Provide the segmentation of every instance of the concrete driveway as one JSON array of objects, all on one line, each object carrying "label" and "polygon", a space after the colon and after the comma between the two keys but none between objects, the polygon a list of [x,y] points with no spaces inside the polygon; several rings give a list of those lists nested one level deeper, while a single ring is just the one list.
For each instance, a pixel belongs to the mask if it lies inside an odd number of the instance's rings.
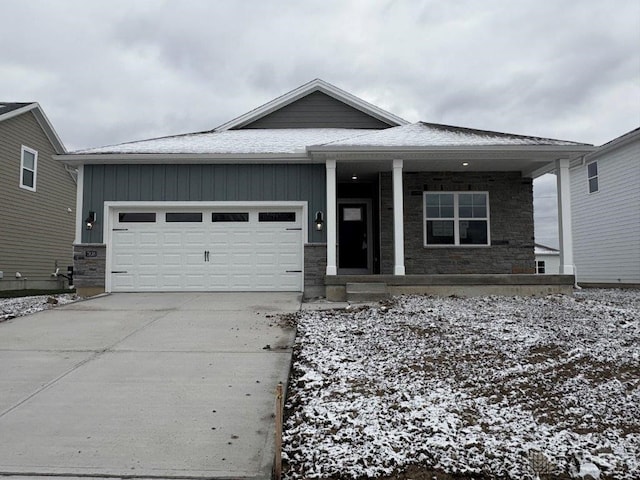
[{"label": "concrete driveway", "polygon": [[298,311],[301,295],[292,293],[160,293],[156,294],[115,294],[88,300],[0,323],[0,475],[23,475],[161,477],[270,478],[274,449],[273,444],[275,388],[279,381],[286,382],[295,332],[277,325],[275,313]]}]

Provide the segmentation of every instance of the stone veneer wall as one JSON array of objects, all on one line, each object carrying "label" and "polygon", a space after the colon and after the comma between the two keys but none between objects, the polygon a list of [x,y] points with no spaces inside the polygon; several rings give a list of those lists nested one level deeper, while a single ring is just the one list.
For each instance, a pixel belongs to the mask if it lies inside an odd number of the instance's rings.
[{"label": "stone veneer wall", "polygon": [[326,271],[327,259],[327,249],[325,243],[316,243],[312,244],[305,244],[304,249],[304,297],[307,298],[325,296],[325,288],[324,279]]},{"label": "stone veneer wall", "polygon": [[91,295],[104,292],[105,288],[106,244],[73,244],[73,251],[74,273],[74,283],[79,294],[84,295]]},{"label": "stone veneer wall", "polygon": [[[533,202],[532,180],[521,176],[519,172],[403,172],[404,196],[404,214],[405,266],[406,274],[492,274],[535,273],[534,245]],[[466,191],[489,191],[491,247],[423,247],[424,229],[423,191]],[[381,211],[381,273],[390,275],[393,271],[393,206],[391,173],[383,172],[380,179]]]}]

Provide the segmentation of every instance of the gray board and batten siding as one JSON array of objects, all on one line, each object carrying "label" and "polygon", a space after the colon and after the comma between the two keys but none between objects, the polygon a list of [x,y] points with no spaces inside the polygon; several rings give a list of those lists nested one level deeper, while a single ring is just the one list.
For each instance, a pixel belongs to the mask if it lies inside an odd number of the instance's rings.
[{"label": "gray board and batten siding", "polygon": [[121,165],[107,164],[103,165],[85,165],[84,170],[84,183],[83,214],[93,211],[98,214],[98,227],[90,231],[83,230],[82,243],[102,243],[102,216],[105,201],[202,201],[308,201],[308,230],[310,243],[326,242],[325,232],[313,229],[313,217],[317,211],[325,211],[326,195],[325,166],[320,164],[249,164],[245,165],[231,164],[177,164]]},{"label": "gray board and batten siding", "polygon": [[[76,184],[61,163],[53,160],[52,155],[57,153],[31,110],[24,113],[0,122],[0,271],[4,272],[4,281],[15,279],[15,273],[20,272],[23,277],[30,280],[50,279],[56,263],[63,270],[72,263],[72,246],[75,228]],[[38,152],[37,163],[36,190],[32,191],[20,187],[21,163],[21,149],[23,145]]]},{"label": "gray board and batten siding", "polygon": [[394,126],[377,119],[326,94],[316,91],[292,103],[241,127],[249,129],[326,128],[382,129]]}]

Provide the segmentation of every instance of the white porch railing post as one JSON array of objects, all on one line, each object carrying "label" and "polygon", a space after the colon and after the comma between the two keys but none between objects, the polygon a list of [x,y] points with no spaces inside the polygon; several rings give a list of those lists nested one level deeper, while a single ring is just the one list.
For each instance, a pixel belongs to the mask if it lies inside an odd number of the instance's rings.
[{"label": "white porch railing post", "polygon": [[337,241],[337,214],[336,167],[336,160],[328,159],[326,162],[326,215],[327,241],[327,258],[326,275],[337,275],[337,257],[336,253],[337,249],[336,245]]},{"label": "white porch railing post", "polygon": [[572,236],[572,226],[569,171],[570,160],[566,159],[556,160],[557,192],[558,216],[560,260],[560,274],[574,275],[573,243]]},{"label": "white porch railing post", "polygon": [[404,254],[404,233],[403,196],[403,183],[402,179],[403,163],[403,159],[393,159],[393,207],[394,229],[394,275],[405,275]]}]

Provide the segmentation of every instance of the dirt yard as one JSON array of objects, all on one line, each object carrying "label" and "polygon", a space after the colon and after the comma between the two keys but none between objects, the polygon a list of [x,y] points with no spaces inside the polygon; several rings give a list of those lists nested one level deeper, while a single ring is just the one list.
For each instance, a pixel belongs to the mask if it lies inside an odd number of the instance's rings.
[{"label": "dirt yard", "polygon": [[487,297],[469,299],[405,296],[375,307],[298,314],[298,336],[287,404],[284,447],[286,479],[326,478],[343,479],[511,479],[560,478],[633,480],[639,478],[640,463],[640,291],[584,290],[572,296],[550,296],[541,298]]}]

